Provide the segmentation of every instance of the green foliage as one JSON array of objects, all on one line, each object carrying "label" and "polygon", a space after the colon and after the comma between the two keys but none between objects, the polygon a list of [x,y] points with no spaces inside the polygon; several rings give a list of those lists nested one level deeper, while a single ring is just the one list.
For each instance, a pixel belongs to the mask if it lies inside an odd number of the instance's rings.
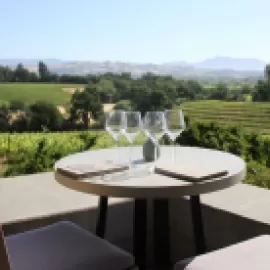
[{"label": "green foliage", "polygon": [[[109,134],[103,131],[89,132],[43,133],[4,134],[0,135],[0,147],[2,155],[8,154],[8,167],[4,174],[6,176],[51,171],[55,162],[62,157],[74,153],[90,149],[98,149],[111,147],[115,146],[115,143]],[[176,141],[181,145],[195,146],[216,149],[229,152],[242,157],[248,162],[248,175],[245,182],[260,186],[270,188],[270,140],[262,137],[260,135],[248,132],[238,126],[229,126],[231,127],[220,126],[215,123],[198,123],[187,119],[188,127]],[[143,133],[136,138],[135,144],[140,145],[144,143],[146,139]],[[129,145],[123,135],[120,140],[120,145],[125,146]],[[165,135],[161,144],[171,144]]]},{"label": "green foliage", "polygon": [[112,80],[106,79],[101,79],[97,86],[100,94],[101,101],[104,103],[112,103],[116,94],[116,89]]},{"label": "green foliage", "polygon": [[144,115],[146,111],[163,111],[163,110],[172,108],[173,104],[172,100],[170,100],[168,96],[165,92],[158,89],[156,90],[157,89],[152,90],[151,88],[141,85],[143,86],[137,86],[133,88],[133,91],[132,106],[135,110],[140,111]]},{"label": "green foliage", "polygon": [[248,183],[263,187],[270,188],[270,140],[264,138],[258,134],[248,132],[238,126],[223,127],[218,125],[217,123],[204,123],[190,122],[187,129],[183,132],[181,136],[177,138],[177,142],[181,145],[195,146],[199,147],[215,149],[232,153],[245,159],[248,165],[248,173],[246,183]]},{"label": "green foliage", "polygon": [[[116,145],[108,133],[102,131],[94,132],[82,132],[49,133],[46,132],[41,133],[5,134],[0,134],[0,147],[2,156],[6,154],[8,158],[7,162],[8,166],[6,171],[4,172],[4,176],[11,176],[41,172],[51,171],[56,161],[63,157],[73,153],[94,149],[106,148],[114,146]],[[146,140],[142,133],[136,139],[134,144],[141,144]],[[127,147],[128,143],[123,136],[120,141],[120,145]]]},{"label": "green foliage", "polygon": [[13,111],[20,111],[18,110],[22,111],[25,110],[25,105],[23,101],[19,100],[11,100],[9,104],[9,109]]},{"label": "green foliage", "polygon": [[90,122],[90,118],[97,120],[103,115],[103,110],[102,105],[100,99],[100,95],[98,86],[95,84],[90,84],[82,91],[77,91],[72,95],[71,104],[71,113],[70,120],[73,122],[81,121],[83,124],[85,129],[88,129]]},{"label": "green foliage", "polygon": [[211,93],[210,95],[210,99],[217,100],[227,100],[229,99],[229,95],[230,93],[228,87],[225,83],[218,83]]},{"label": "green foliage", "polygon": [[117,102],[114,107],[115,110],[120,110],[131,111],[132,109],[132,104],[130,100],[122,100],[118,102]]},{"label": "green foliage", "polygon": [[[230,152],[237,155],[244,157],[248,157],[248,146],[250,146],[249,142],[246,138],[246,135],[241,128],[233,126],[228,128],[219,126],[215,123],[201,123],[191,122],[188,127],[186,131],[184,131],[180,137],[176,141],[182,145],[196,146],[215,149]],[[254,159],[258,157],[254,154]]]},{"label": "green foliage", "polygon": [[52,131],[60,130],[63,120],[62,116],[55,106],[53,104],[42,101],[38,101],[35,103],[30,105],[29,109],[30,111],[30,118],[29,129],[31,130],[38,131],[42,131],[44,127],[45,128]]},{"label": "green foliage", "polygon": [[247,178],[245,179],[245,183],[246,183],[269,189],[270,189],[270,169],[259,163],[252,161],[254,162],[249,162],[247,168]]},{"label": "green foliage", "polygon": [[4,176],[10,176],[24,174],[30,174],[34,173],[41,172],[51,171],[56,161],[65,156],[73,153],[82,151],[87,150],[94,146],[96,142],[97,134],[81,133],[73,137],[69,136],[68,140],[61,140],[61,134],[58,135],[57,140],[52,140],[49,136],[40,134],[38,139],[35,144],[32,143],[31,147],[22,147],[11,153],[9,155],[8,161],[9,165],[7,169],[4,173]]}]

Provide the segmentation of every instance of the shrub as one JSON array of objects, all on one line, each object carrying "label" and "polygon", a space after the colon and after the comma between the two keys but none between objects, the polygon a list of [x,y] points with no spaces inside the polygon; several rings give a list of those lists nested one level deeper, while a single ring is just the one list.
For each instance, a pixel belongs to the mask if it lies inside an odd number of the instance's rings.
[{"label": "shrub", "polygon": [[131,111],[133,107],[132,108],[132,104],[130,100],[122,100],[118,102],[117,102],[114,107],[115,110],[120,110]]}]

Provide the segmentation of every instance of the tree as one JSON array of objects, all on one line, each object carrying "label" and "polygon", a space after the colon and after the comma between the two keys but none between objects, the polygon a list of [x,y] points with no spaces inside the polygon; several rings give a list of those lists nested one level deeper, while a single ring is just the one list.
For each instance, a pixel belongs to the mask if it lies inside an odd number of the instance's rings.
[{"label": "tree", "polygon": [[251,94],[253,89],[252,88],[250,85],[244,84],[241,88],[241,93],[244,94]]},{"label": "tree", "polygon": [[25,68],[24,68],[23,64],[19,63],[14,71],[14,76],[13,74],[14,81],[19,82],[29,82],[30,78],[30,72]]},{"label": "tree", "polygon": [[265,79],[263,80],[258,80],[257,84],[255,85],[253,94],[252,95],[253,101],[270,101],[270,65],[266,65],[264,73],[265,73]]},{"label": "tree", "polygon": [[268,83],[262,80],[259,80],[257,83],[256,87],[255,85],[255,90],[252,95],[253,101],[269,101],[270,99],[270,88]]},{"label": "tree", "polygon": [[188,91],[188,97],[193,100],[195,100],[198,94],[202,93],[203,89],[201,85],[196,81],[192,80],[188,80],[186,83],[186,84]]},{"label": "tree", "polygon": [[8,67],[0,66],[0,82],[9,82],[13,81],[13,77],[14,75],[12,69]]},{"label": "tree", "polygon": [[266,65],[264,72],[265,76],[265,80],[268,82],[270,82],[270,65],[268,65],[270,64]]},{"label": "tree", "polygon": [[113,81],[108,79],[101,79],[101,80],[98,84],[99,89],[100,93],[101,96],[100,96],[103,103],[112,103],[113,100],[115,96],[116,92],[116,90]]},{"label": "tree", "polygon": [[39,80],[37,73],[33,72],[29,72],[29,82],[38,82],[38,78]]},{"label": "tree", "polygon": [[81,121],[83,124],[85,129],[89,128],[90,119],[97,120],[99,120],[103,113],[103,109],[102,104],[100,100],[100,97],[99,88],[97,84],[90,84],[83,90],[85,91],[78,91],[78,90],[72,95],[71,102],[70,119],[72,122]]},{"label": "tree", "polygon": [[114,110],[118,110],[131,111],[132,109],[132,104],[130,100],[120,100],[122,101],[117,102],[114,107]]},{"label": "tree", "polygon": [[30,130],[35,131],[41,131],[45,128],[49,130],[55,131],[61,129],[63,119],[62,116],[58,110],[53,104],[43,101],[37,101],[29,106],[30,114],[30,121],[29,126]]},{"label": "tree", "polygon": [[169,99],[165,92],[159,89],[155,89],[153,90],[145,85],[137,85],[132,87],[132,91],[133,97],[131,101],[132,101],[132,107],[136,110],[140,111],[144,115],[146,111],[162,110],[169,109],[171,108],[173,104],[172,100]]},{"label": "tree", "polygon": [[216,86],[216,87],[212,92],[210,96],[211,99],[222,100],[228,100],[230,92],[227,85],[223,83],[218,83]]},{"label": "tree", "polygon": [[44,62],[40,61],[38,64],[38,70],[39,78],[41,82],[47,82],[49,79],[51,74],[47,66]]},{"label": "tree", "polygon": [[9,131],[10,129],[10,122],[9,124],[10,118],[9,109],[7,105],[6,104],[2,104],[4,105],[1,105],[0,110],[0,131],[4,132],[5,131]]}]

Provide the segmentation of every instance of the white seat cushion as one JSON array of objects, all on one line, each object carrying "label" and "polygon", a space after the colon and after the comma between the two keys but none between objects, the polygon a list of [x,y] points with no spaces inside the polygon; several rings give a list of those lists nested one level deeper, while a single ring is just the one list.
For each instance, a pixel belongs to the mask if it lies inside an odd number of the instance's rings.
[{"label": "white seat cushion", "polygon": [[270,235],[263,235],[225,248],[192,258],[184,260],[179,262],[175,265],[174,270],[270,270]]},{"label": "white seat cushion", "polygon": [[76,225],[70,222],[64,221],[38,229],[6,237],[6,243],[12,270],[103,270],[118,270],[126,269],[134,264],[134,260],[132,256],[126,252],[114,246],[105,240],[101,239]]}]

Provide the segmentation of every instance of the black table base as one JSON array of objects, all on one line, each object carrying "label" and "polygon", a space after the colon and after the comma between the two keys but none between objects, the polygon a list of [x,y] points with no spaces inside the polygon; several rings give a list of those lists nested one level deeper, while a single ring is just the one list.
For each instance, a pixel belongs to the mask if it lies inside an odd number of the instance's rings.
[{"label": "black table base", "polygon": [[135,258],[136,265],[138,265],[140,270],[142,270],[146,269],[147,251],[147,200],[145,199],[135,199],[134,210],[134,226],[133,231],[134,229],[133,236],[133,251]]},{"label": "black table base", "polygon": [[[170,242],[169,209],[169,203],[168,199],[153,199],[153,215],[154,237],[154,260],[156,265],[156,269],[163,269],[171,266],[170,255]],[[135,199],[134,208],[134,221],[133,244],[133,251],[136,263],[138,265],[140,270],[146,269],[147,261],[147,199]],[[190,199],[192,216],[196,254],[201,254],[206,252],[206,247],[203,224],[202,214],[200,200],[200,195],[195,196],[191,196]],[[106,226],[108,203],[108,197],[100,197],[99,204],[99,214],[97,224],[96,233],[99,237],[104,238]]]},{"label": "black table base", "polygon": [[157,199],[153,201],[153,215],[154,237],[154,258],[156,266],[156,269],[163,269],[171,265],[170,254],[170,241],[169,208],[169,203],[168,199]]},{"label": "black table base", "polygon": [[105,237],[106,227],[107,218],[108,204],[108,197],[102,196],[100,197],[99,198],[99,203],[98,207],[99,211],[98,218],[96,226],[96,235],[100,237],[100,238],[104,238]]},{"label": "black table base", "polygon": [[196,250],[196,254],[202,254],[206,252],[206,245],[204,232],[202,215],[200,199],[200,196],[196,195],[198,196],[191,196],[190,200],[191,204],[192,219],[193,223],[194,237]]}]

